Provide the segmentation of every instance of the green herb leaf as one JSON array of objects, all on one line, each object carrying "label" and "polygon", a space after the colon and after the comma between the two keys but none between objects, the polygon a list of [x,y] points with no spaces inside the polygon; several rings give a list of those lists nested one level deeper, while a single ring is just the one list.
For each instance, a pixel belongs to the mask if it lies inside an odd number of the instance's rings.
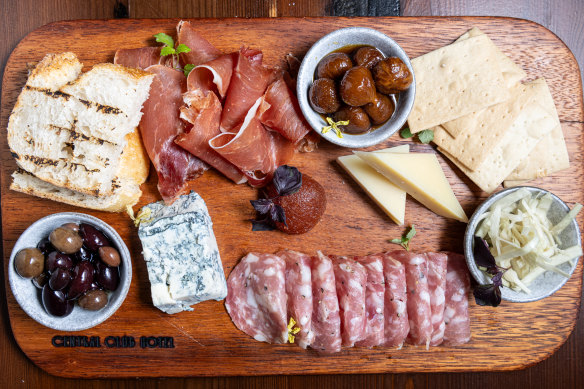
[{"label": "green herb leaf", "polygon": [[411,138],[413,135],[410,130],[409,127],[406,127],[400,131],[400,136],[403,138],[408,139],[406,138]]},{"label": "green herb leaf", "polygon": [[166,46],[172,48],[174,48],[174,41],[172,37],[164,33],[159,33],[153,36],[156,38],[156,42],[162,43]]},{"label": "green herb leaf", "polygon": [[183,44],[179,44],[176,48],[176,53],[178,54],[183,53],[187,53],[191,51],[191,49],[187,46]]},{"label": "green herb leaf", "polygon": [[417,136],[420,142],[424,144],[429,144],[434,138],[434,133],[432,130],[428,129],[427,129],[417,133]]},{"label": "green herb leaf", "polygon": [[160,55],[163,56],[172,55],[176,54],[176,53],[174,48],[165,46],[165,47],[162,48]]},{"label": "green herb leaf", "polygon": [[188,76],[191,71],[195,68],[195,65],[193,64],[186,64],[183,69],[185,76]]},{"label": "green herb leaf", "polygon": [[388,241],[391,243],[398,244],[408,251],[409,251],[409,244],[411,239],[415,236],[416,232],[414,225],[413,224],[405,235],[400,239],[392,239]]}]

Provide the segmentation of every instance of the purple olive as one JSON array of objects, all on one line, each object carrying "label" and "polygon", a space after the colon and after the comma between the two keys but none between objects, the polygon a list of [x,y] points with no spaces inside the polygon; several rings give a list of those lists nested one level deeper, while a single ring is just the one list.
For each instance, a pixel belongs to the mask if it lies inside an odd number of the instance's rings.
[{"label": "purple olive", "polygon": [[73,261],[69,255],[61,253],[57,251],[52,251],[54,252],[49,253],[46,258],[45,269],[51,274],[56,268],[62,268],[69,269],[73,267]]},{"label": "purple olive", "polygon": [[72,311],[74,306],[74,302],[70,300],[67,300],[65,294],[60,290],[52,290],[48,284],[43,287],[42,294],[42,299],[43,305],[46,311],[51,315],[56,316],[63,317],[69,315]]},{"label": "purple olive", "polygon": [[57,268],[51,275],[49,282],[49,286],[54,290],[62,290],[69,284],[72,279],[71,271],[67,269],[61,268]]},{"label": "purple olive", "polygon": [[89,290],[94,279],[94,267],[91,263],[87,261],[83,261],[76,265],[73,273],[73,279],[70,284],[68,292],[68,299],[76,299],[84,293]]},{"label": "purple olive", "polygon": [[100,261],[97,261],[96,266],[96,280],[104,289],[112,291],[116,290],[119,284],[119,272],[117,267],[111,267]]},{"label": "purple olive", "polygon": [[76,257],[79,262],[85,261],[89,261],[93,262],[94,256],[94,254],[88,249],[84,246],[82,246],[76,254]]},{"label": "purple olive", "polygon": [[49,277],[47,273],[45,272],[42,273],[36,277],[33,278],[32,281],[36,288],[41,289],[43,288],[45,284],[47,284]]},{"label": "purple olive", "polygon": [[48,237],[44,237],[37,245],[37,247],[45,256],[56,249],[53,246],[50,242]]},{"label": "purple olive", "polygon": [[83,223],[79,225],[79,230],[80,234],[83,239],[83,244],[89,249],[93,251],[98,251],[99,247],[106,246],[110,245],[108,240],[103,233],[98,230],[94,227],[88,224]]}]

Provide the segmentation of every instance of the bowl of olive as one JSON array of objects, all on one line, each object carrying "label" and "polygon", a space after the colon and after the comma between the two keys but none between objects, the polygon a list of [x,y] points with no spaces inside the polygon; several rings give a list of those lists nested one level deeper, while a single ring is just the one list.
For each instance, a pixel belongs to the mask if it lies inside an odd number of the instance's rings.
[{"label": "bowl of olive", "polygon": [[300,67],[297,82],[297,93],[300,107],[305,117],[314,130],[330,142],[341,146],[355,148],[367,147],[380,143],[398,131],[406,121],[413,105],[415,94],[415,79],[410,61],[403,49],[394,41],[386,35],[376,30],[363,27],[350,27],[335,31],[323,37],[313,45],[304,58]]},{"label": "bowl of olive", "polygon": [[121,238],[113,228],[99,219],[86,214],[67,212],[50,215],[40,219],[27,228],[19,238],[12,251],[8,268],[8,275],[13,295],[21,307],[31,318],[50,328],[63,331],[81,331],[95,326],[106,320],[120,307],[126,296],[130,286],[132,275],[130,254],[127,247]]}]

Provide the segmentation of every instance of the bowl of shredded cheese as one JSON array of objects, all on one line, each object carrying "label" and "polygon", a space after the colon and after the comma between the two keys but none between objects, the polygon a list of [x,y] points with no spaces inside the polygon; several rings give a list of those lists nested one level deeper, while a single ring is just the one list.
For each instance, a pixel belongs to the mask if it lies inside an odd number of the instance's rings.
[{"label": "bowl of shredded cheese", "polygon": [[534,187],[523,186],[505,189],[490,196],[475,211],[468,224],[464,240],[464,250],[469,270],[481,288],[491,293],[495,287],[500,287],[500,298],[514,302],[531,302],[549,296],[561,288],[573,273],[582,254],[580,231],[575,217],[583,206],[575,203],[571,208],[557,196],[546,190]]}]

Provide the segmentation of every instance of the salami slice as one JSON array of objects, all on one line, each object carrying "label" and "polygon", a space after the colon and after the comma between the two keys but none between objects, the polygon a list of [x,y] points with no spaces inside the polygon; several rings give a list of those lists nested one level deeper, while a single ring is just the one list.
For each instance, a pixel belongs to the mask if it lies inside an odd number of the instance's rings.
[{"label": "salami slice", "polygon": [[301,347],[305,349],[312,343],[314,336],[312,329],[312,316],[313,304],[312,291],[311,260],[309,255],[290,250],[285,250],[276,254],[286,262],[285,280],[288,305],[287,308],[288,316],[294,318],[300,330],[296,335],[295,341]]},{"label": "salami slice", "polygon": [[367,273],[365,267],[351,258],[334,256],[332,259],[341,320],[341,328],[342,346],[353,347],[355,343],[363,338],[365,331],[366,320],[365,297],[367,278]]},{"label": "salami slice", "polygon": [[430,346],[436,346],[442,343],[443,339],[445,326],[444,319],[445,294],[446,284],[447,255],[444,253],[426,253],[428,264],[428,285],[430,293],[432,332]]},{"label": "salami slice", "polygon": [[404,265],[399,261],[395,259],[388,253],[383,255],[383,266],[385,285],[384,318],[384,344],[387,346],[396,346],[401,348],[410,330],[407,307],[407,291],[405,271]]},{"label": "salami slice", "polygon": [[394,251],[389,254],[404,265],[405,269],[407,289],[407,308],[410,330],[408,337],[406,341],[412,344],[429,346],[432,334],[431,311],[430,296],[428,286],[428,263],[425,255],[401,251]]},{"label": "salami slice", "polygon": [[366,321],[365,332],[362,340],[356,343],[357,346],[373,347],[384,344],[384,309],[385,287],[383,268],[383,254],[364,256],[354,258],[363,265],[367,272],[367,277],[365,301],[366,313]]},{"label": "salami slice", "polygon": [[470,319],[468,309],[468,295],[470,291],[470,283],[467,265],[463,255],[455,253],[447,253],[448,257],[446,280],[444,319],[445,323],[445,327],[443,345],[452,346],[466,343],[471,339]]},{"label": "salami slice", "polygon": [[273,254],[267,254],[249,253],[243,258],[232,271],[227,281],[228,293],[225,303],[226,309],[235,325],[242,331],[257,340],[272,343],[286,343],[288,334],[286,306],[287,302],[285,287],[285,263],[283,259]]},{"label": "salami slice", "polygon": [[333,267],[332,260],[319,252],[317,256],[311,258],[312,262],[311,267],[313,299],[312,329],[314,333],[314,339],[310,347],[323,353],[332,353],[341,351],[341,334],[340,330],[341,324]]}]

